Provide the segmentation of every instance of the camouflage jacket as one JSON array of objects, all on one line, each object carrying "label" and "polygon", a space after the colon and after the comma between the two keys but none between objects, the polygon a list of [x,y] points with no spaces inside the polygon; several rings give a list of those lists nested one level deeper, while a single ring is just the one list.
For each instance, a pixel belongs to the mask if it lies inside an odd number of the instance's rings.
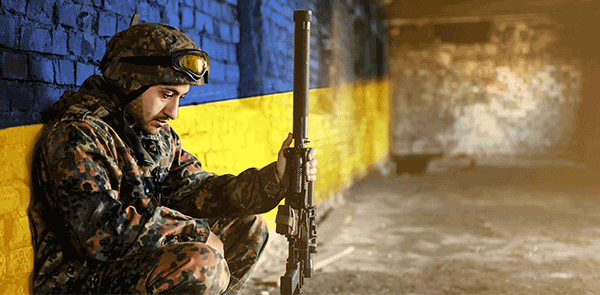
[{"label": "camouflage jacket", "polygon": [[119,117],[118,96],[105,92],[109,88],[102,77],[95,75],[86,80],[78,92],[67,91],[53,108],[61,113],[42,130],[33,159],[32,180],[33,197],[30,207],[30,216],[35,254],[34,288],[67,284],[70,277],[78,277],[89,264],[101,261],[117,261],[149,252],[170,244],[190,241],[205,242],[209,232],[209,219],[222,216],[257,214],[269,211],[282,200],[284,191],[276,176],[276,165],[272,163],[261,169],[251,168],[237,175],[218,175],[204,171],[200,162],[192,155],[184,150],[177,134],[167,123],[157,136],[136,132],[143,149],[143,159],[138,158],[124,138]]}]

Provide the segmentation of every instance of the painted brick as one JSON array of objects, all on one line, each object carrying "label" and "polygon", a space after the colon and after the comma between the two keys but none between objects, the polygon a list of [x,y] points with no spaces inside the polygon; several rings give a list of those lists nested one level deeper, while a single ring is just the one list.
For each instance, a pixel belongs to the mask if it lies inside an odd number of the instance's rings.
[{"label": "painted brick", "polygon": [[137,1],[131,0],[104,0],[104,8],[111,11],[121,15],[130,17],[133,13],[135,10],[135,5]]},{"label": "painted brick", "polygon": [[0,209],[1,207],[0,213],[6,214],[18,210],[19,203],[15,201],[18,200],[19,192],[14,187],[10,186],[2,186],[0,189]]},{"label": "painted brick", "polygon": [[220,7],[220,3],[219,3],[215,1],[210,1],[209,4],[210,10],[206,11],[209,15],[212,15],[215,19],[220,20],[222,19],[222,11]]},{"label": "painted brick", "polygon": [[124,30],[128,28],[131,20],[131,17],[118,16],[117,19],[117,32],[123,31]]},{"label": "painted brick", "polygon": [[21,83],[14,81],[10,81],[6,86],[4,95],[9,99],[10,103],[10,111],[24,111],[31,110],[33,106],[32,99],[33,98],[32,93],[31,85],[28,83]]},{"label": "painted brick", "polygon": [[71,85],[75,83],[75,70],[74,63],[69,60],[59,60],[55,63],[56,83],[60,85]]},{"label": "painted brick", "polygon": [[234,43],[239,43],[240,41],[240,25],[236,20],[231,28],[232,34],[232,40],[230,40]]},{"label": "painted brick", "polygon": [[169,2],[169,0],[156,0],[156,3],[160,6],[166,6]]},{"label": "painted brick", "polygon": [[24,14],[25,13],[27,1],[2,1],[2,7],[6,9],[7,10],[17,12]]},{"label": "painted brick", "polygon": [[[11,240],[9,242],[9,247],[14,249],[19,248],[31,247],[31,236],[29,228],[29,220],[25,215],[20,217],[14,218],[13,222],[13,231]],[[19,183],[21,189],[25,190],[29,190],[23,182]],[[23,201],[16,203],[19,204],[19,208],[23,208]],[[21,200],[23,197],[21,193]]]},{"label": "painted brick", "polygon": [[[5,221],[3,219],[8,215],[0,215],[0,236],[6,237],[7,235],[8,230],[7,227],[10,227],[5,225]],[[0,255],[0,276],[2,277],[6,277],[6,269],[5,264],[4,257],[1,253]]]},{"label": "painted brick", "polygon": [[51,43],[51,35],[49,30],[27,26],[22,28],[20,43],[20,49],[25,50],[29,50],[41,52],[45,52],[49,51]]},{"label": "painted brick", "polygon": [[98,35],[102,37],[110,36],[111,38],[116,32],[117,23],[117,19],[112,13],[108,12],[100,12],[99,14],[98,27]]},{"label": "painted brick", "polygon": [[146,20],[149,22],[156,22],[161,19],[161,13],[160,8],[154,6],[150,6],[146,15]]},{"label": "painted brick", "polygon": [[97,15],[98,13],[89,7],[88,6],[84,6],[84,11],[81,12],[78,19],[78,28],[82,29],[85,33],[95,33],[94,28],[94,20],[97,19]]},{"label": "painted brick", "polygon": [[177,10],[173,10],[176,12],[172,12],[168,10],[163,10],[163,14],[162,21],[167,24],[177,28],[181,27],[180,26],[180,18],[178,14]]},{"label": "painted brick", "polygon": [[[7,99],[0,99],[0,112],[6,112],[10,111],[10,101]],[[7,89],[7,86],[10,81],[4,80],[0,80],[0,97],[5,98],[6,98],[5,90]],[[2,125],[1,121],[0,124],[1,125]]]},{"label": "painted brick", "polygon": [[0,15],[0,26],[3,30],[0,30],[0,44],[4,45],[8,47],[12,48],[16,47],[18,35],[19,24],[18,20],[13,17],[9,15]]},{"label": "painted brick", "polygon": [[74,3],[79,4],[90,6],[91,5],[98,8],[102,6],[102,1],[104,0],[74,0]]},{"label": "painted brick", "polygon": [[230,53],[231,53],[230,48],[231,43],[222,43],[221,45],[222,55],[222,59],[227,62],[230,63],[235,63],[236,61],[232,59]]},{"label": "painted brick", "polygon": [[2,55],[2,68],[0,68],[0,72],[2,76],[7,78],[25,80],[27,76],[27,56],[20,54],[16,54],[9,52],[7,52]]},{"label": "painted brick", "polygon": [[52,45],[50,49],[50,53],[61,55],[66,55],[67,53],[67,43],[68,37],[67,33],[63,30],[57,28],[52,31]]},{"label": "painted brick", "polygon": [[228,57],[228,53],[226,49],[226,45],[225,44],[220,42],[216,42],[216,49],[217,47],[216,54],[216,59],[224,61],[226,61],[227,57]]},{"label": "painted brick", "polygon": [[29,19],[38,21],[38,22],[46,24],[52,24],[52,17],[53,7],[54,1],[46,0],[28,0],[27,11],[26,15]]},{"label": "painted brick", "polygon": [[211,70],[211,74],[209,78],[209,83],[198,87],[192,87],[189,93],[184,97],[186,98],[182,101],[182,105],[187,105],[198,104],[207,101],[207,97],[210,99],[215,91],[215,83],[212,79],[212,68]]},{"label": "painted brick", "polygon": [[219,26],[219,34],[222,40],[224,41],[231,42],[232,38],[231,33],[231,29],[230,25],[224,22],[220,22],[218,26]]},{"label": "painted brick", "polygon": [[201,9],[204,13],[208,13],[211,11],[210,8],[210,2],[213,0],[196,0],[196,7],[201,8]]},{"label": "painted brick", "polygon": [[57,14],[58,21],[59,23],[69,27],[76,27],[77,23],[77,9],[76,5],[70,4],[63,4],[61,5],[57,4],[56,12]]},{"label": "painted brick", "polygon": [[233,44],[228,44],[230,45],[227,45],[229,56],[227,60],[233,62],[231,63],[236,63],[237,61],[237,46]]},{"label": "painted brick", "polygon": [[33,257],[31,247],[27,248],[22,248],[14,250],[10,252],[10,257],[8,265],[8,268],[12,270],[14,275],[23,276],[27,276],[30,270],[21,266],[26,265],[33,265]]},{"label": "painted brick", "polygon": [[222,19],[229,23],[233,23],[236,17],[236,13],[233,11],[235,11],[233,7],[225,3],[221,4],[220,5],[221,15]]},{"label": "painted brick", "polygon": [[30,56],[29,61],[29,71],[31,80],[38,81],[50,82],[50,83],[54,82],[54,70],[53,65],[53,61],[44,56]]},{"label": "painted brick", "polygon": [[188,37],[194,41],[194,43],[200,47],[201,47],[201,36],[199,34],[191,33],[193,32],[183,31]]},{"label": "painted brick", "polygon": [[223,100],[230,99],[238,97],[238,84],[236,83],[227,83],[219,85],[218,89],[218,93],[215,95],[215,99],[219,100]]},{"label": "painted brick", "polygon": [[211,80],[220,82],[225,81],[225,64],[215,61],[211,61],[210,78]]},{"label": "painted brick", "polygon": [[53,85],[43,84],[39,84],[34,86],[35,108],[40,111],[50,108],[60,97],[64,91],[64,90],[58,87]]},{"label": "painted brick", "polygon": [[76,71],[76,85],[80,86],[87,78],[94,74],[94,66],[92,65],[80,63],[78,61]]},{"label": "painted brick", "polygon": [[194,5],[195,0],[185,0],[184,3],[188,6],[193,7]]},{"label": "painted brick", "polygon": [[266,67],[267,73],[271,76],[275,76],[275,77],[279,76],[277,72],[276,59],[275,55],[273,52],[269,52],[267,57],[266,60]]},{"label": "painted brick", "polygon": [[95,38],[93,35],[84,33],[82,36],[81,48],[80,52],[81,56],[88,58],[93,58],[95,47]]},{"label": "painted brick", "polygon": [[188,7],[185,7],[181,9],[181,20],[182,24],[181,24],[183,28],[190,28],[194,26],[194,12],[192,8]]},{"label": "painted brick", "polygon": [[291,91],[292,89],[293,88],[291,83],[287,81],[281,79],[277,79],[276,90],[279,92]]},{"label": "painted brick", "polygon": [[[202,41],[202,50],[208,53],[209,55],[209,57],[214,58],[213,56],[215,55],[217,51],[216,44],[214,41],[208,38],[203,38]],[[212,61],[211,63],[211,73],[212,71]]]},{"label": "painted brick", "polygon": [[[206,51],[212,59],[211,60],[211,64],[213,59],[214,60],[221,60],[222,51],[221,53],[221,51],[219,42],[215,41],[211,39],[204,38],[203,40],[203,44],[207,44],[204,46],[208,46],[208,50],[210,50],[211,51]],[[211,65],[211,70],[212,68],[212,63]]]},{"label": "painted brick", "polygon": [[226,80],[230,82],[235,82],[235,83],[239,82],[240,75],[239,68],[236,64],[227,64],[226,67]]},{"label": "painted brick", "polygon": [[264,85],[265,85],[264,89],[264,93],[272,93],[272,89],[273,91],[275,87],[275,79],[271,78],[265,78],[264,81],[265,81]]},{"label": "painted brick", "polygon": [[213,34],[214,32],[213,21],[211,17],[201,12],[197,11],[195,13],[195,27],[200,30],[204,30],[205,32],[209,34]]},{"label": "painted brick", "polygon": [[148,10],[150,9],[150,4],[146,2],[142,1],[138,1],[136,6],[135,7],[135,13],[136,13],[140,15],[140,20],[147,18],[148,14]]},{"label": "painted brick", "polygon": [[98,62],[101,60],[106,50],[106,45],[107,41],[101,38],[97,38],[95,43],[94,60]]},{"label": "painted brick", "polygon": [[82,41],[82,36],[83,35],[78,32],[70,32],[68,35],[68,51],[73,55],[77,56],[81,55]]}]

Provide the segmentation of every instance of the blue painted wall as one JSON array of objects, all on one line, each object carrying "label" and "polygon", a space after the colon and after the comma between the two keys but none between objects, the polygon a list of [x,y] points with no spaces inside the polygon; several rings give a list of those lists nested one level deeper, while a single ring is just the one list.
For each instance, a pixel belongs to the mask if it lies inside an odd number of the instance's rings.
[{"label": "blue painted wall", "polygon": [[[161,22],[175,26],[190,36],[211,57],[211,75],[209,84],[193,89],[182,103],[189,105],[292,90],[293,52],[293,11],[299,9],[316,9],[313,1],[253,0],[3,0],[0,5],[0,88],[0,128],[40,123],[40,112],[54,103],[66,89],[76,90],[86,78],[93,74],[99,74],[98,66],[105,50],[106,44],[112,35],[128,27],[131,16],[135,13],[140,14],[140,22]],[[311,73],[311,87],[325,86],[328,82],[319,77],[319,63],[316,36],[319,30],[313,29]],[[313,17],[315,28],[318,19]]]}]

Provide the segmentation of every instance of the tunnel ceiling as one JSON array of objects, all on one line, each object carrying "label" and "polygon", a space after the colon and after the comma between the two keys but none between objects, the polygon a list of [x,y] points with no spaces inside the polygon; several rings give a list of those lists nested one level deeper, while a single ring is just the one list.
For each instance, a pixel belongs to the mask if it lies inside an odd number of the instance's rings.
[{"label": "tunnel ceiling", "polygon": [[441,1],[437,0],[422,1],[416,0],[372,0],[377,3],[380,16],[388,20],[414,18],[456,17],[477,16],[487,16],[530,13],[555,13],[559,12],[568,13],[574,13],[592,10],[598,10],[600,6],[600,1],[594,0],[534,0],[530,1],[516,0],[445,0]]}]

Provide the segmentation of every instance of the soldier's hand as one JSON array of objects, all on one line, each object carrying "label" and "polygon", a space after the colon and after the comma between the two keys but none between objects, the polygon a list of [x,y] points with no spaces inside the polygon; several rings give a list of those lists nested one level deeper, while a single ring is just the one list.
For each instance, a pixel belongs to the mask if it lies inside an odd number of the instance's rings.
[{"label": "soldier's hand", "polygon": [[[280,181],[284,181],[286,179],[284,178],[286,163],[286,159],[284,155],[284,151],[289,148],[293,139],[292,135],[290,132],[287,137],[284,141],[278,154],[277,165],[277,175]],[[305,163],[305,174],[308,181],[316,181],[316,175],[318,162],[315,157],[317,151],[313,148],[310,148],[308,155],[308,162]]]},{"label": "soldier's hand", "polygon": [[279,179],[280,182],[283,182],[286,165],[286,159],[284,155],[284,151],[288,148],[289,148],[293,139],[292,134],[293,133],[289,133],[287,138],[284,141],[278,153],[278,157],[276,166],[277,168],[277,175]]},{"label": "soldier's hand", "polygon": [[305,169],[308,182],[309,181],[315,181],[316,179],[317,168],[315,167],[319,164],[315,157],[316,153],[316,151],[313,147],[309,149],[308,158],[308,162],[304,165],[306,165]]}]

